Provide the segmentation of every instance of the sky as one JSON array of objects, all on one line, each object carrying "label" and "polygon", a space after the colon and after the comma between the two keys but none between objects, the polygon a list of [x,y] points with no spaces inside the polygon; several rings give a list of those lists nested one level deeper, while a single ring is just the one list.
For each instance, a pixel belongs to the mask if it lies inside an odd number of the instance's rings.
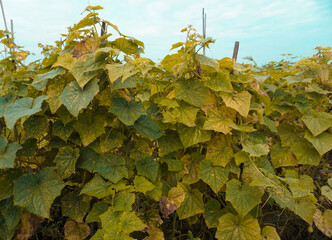
[{"label": "sky", "polygon": [[[145,52],[144,57],[150,58],[156,62],[160,62],[165,55],[173,53],[169,51],[173,43],[185,40],[185,33],[181,33],[180,30],[190,24],[202,34],[202,8],[204,8],[207,15],[207,36],[214,38],[216,42],[205,52],[207,56],[219,59],[232,56],[235,40],[240,42],[238,58],[238,62],[243,62],[244,57],[250,56],[260,65],[286,58],[281,54],[292,54],[299,58],[313,55],[315,46],[332,46],[332,0],[194,0],[2,0],[4,7],[8,26],[11,18],[14,23],[15,40],[18,45],[25,46],[26,50],[36,53],[34,59],[42,58],[37,43],[52,44],[61,38],[60,33],[67,33],[67,27],[76,23],[84,16],[80,15],[88,5],[100,5],[104,7],[100,12],[100,16],[118,26],[122,33],[133,37],[145,43]],[[0,29],[4,29],[4,23],[0,19]],[[115,32],[111,39],[115,39],[117,35]]]}]

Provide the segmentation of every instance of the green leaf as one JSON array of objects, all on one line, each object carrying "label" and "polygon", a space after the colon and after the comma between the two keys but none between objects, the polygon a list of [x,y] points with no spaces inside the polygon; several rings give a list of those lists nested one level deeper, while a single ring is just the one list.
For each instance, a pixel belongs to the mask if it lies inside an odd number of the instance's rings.
[{"label": "green leaf", "polygon": [[302,120],[306,125],[309,129],[313,135],[315,137],[323,132],[329,128],[332,127],[332,115],[328,113],[324,112],[317,112],[313,110],[309,110],[302,116]]},{"label": "green leaf", "polygon": [[82,141],[83,146],[86,146],[93,142],[95,139],[105,133],[105,116],[101,114],[98,112],[86,111],[88,112],[83,113],[78,116],[78,120],[74,122],[74,127],[78,132]]},{"label": "green leaf", "polygon": [[105,134],[103,134],[100,138],[100,148],[102,153],[104,153],[115,148],[121,147],[123,143],[123,142],[126,138],[126,136],[120,132],[115,130],[112,128],[108,129],[107,129]]},{"label": "green leaf", "polygon": [[146,115],[142,115],[134,124],[134,127],[138,132],[140,134],[144,137],[151,139],[157,139],[161,137],[162,135],[159,126],[151,117]]},{"label": "green leaf", "polygon": [[118,78],[117,80],[112,83],[111,83],[110,87],[111,91],[113,91],[119,89],[123,89],[136,88],[138,80],[137,78],[133,77],[129,77],[129,78],[123,81],[122,82],[122,78]]},{"label": "green leaf", "polygon": [[30,138],[36,138],[38,139],[43,136],[42,135],[48,131],[49,126],[49,122],[47,117],[43,115],[34,115],[30,117],[23,123],[24,131],[25,129],[24,137],[25,139]]},{"label": "green leaf", "polygon": [[246,142],[242,143],[243,149],[241,149],[245,152],[249,153],[250,156],[255,157],[260,157],[268,154],[269,153],[269,149],[267,145],[263,144],[258,144],[248,141],[244,141]]},{"label": "green leaf", "polygon": [[53,125],[52,132],[53,135],[58,137],[65,141],[67,141],[71,134],[72,134],[73,130],[73,124],[69,123],[70,124],[65,124],[60,120],[56,120]]},{"label": "green leaf", "polygon": [[92,79],[82,90],[76,81],[69,83],[63,91],[60,97],[60,99],[62,102],[73,116],[77,117],[80,111],[81,110],[87,107],[99,90],[98,81],[98,79]]},{"label": "green leaf", "polygon": [[222,93],[220,94],[227,107],[232,108],[240,113],[243,117],[247,117],[247,116],[249,112],[251,98],[251,94],[249,92],[245,91],[243,92],[242,92],[235,94]]},{"label": "green leaf", "polygon": [[181,160],[177,159],[169,158],[167,157],[164,159],[161,160],[166,163],[168,167],[168,171],[175,171],[175,172],[183,170],[183,165]]},{"label": "green leaf", "polygon": [[304,137],[314,146],[321,156],[323,155],[332,149],[332,134],[328,133],[329,132],[324,132],[319,135],[315,137],[309,132],[307,130]]},{"label": "green leaf", "polygon": [[86,195],[80,195],[79,196],[77,192],[67,192],[61,199],[61,204],[62,214],[63,216],[67,216],[77,222],[83,222],[83,219],[85,215],[86,215],[90,208],[90,203],[91,197]]},{"label": "green leaf", "polygon": [[231,213],[228,213],[219,218],[219,223],[217,228],[216,237],[219,240],[256,240],[261,239],[260,228],[259,224],[257,219],[254,219],[249,216],[244,217],[236,216]]},{"label": "green leaf", "polygon": [[103,198],[109,196],[113,196],[115,192],[112,188],[112,184],[113,183],[104,181],[97,173],[88,183],[84,185],[83,189],[81,190],[80,195],[83,194],[84,194],[98,198]]},{"label": "green leaf", "polygon": [[25,208],[29,211],[39,216],[46,218],[50,218],[50,208],[55,198],[61,194],[61,189],[65,186],[59,177],[57,176],[52,168],[44,168],[37,174],[30,174],[20,177],[14,181],[14,204]]},{"label": "green leaf", "polygon": [[200,173],[199,171],[199,176],[204,182],[208,184],[215,193],[218,193],[223,185],[227,182],[228,178],[229,170],[223,167],[218,166],[214,165],[212,161],[208,160],[205,160],[201,162]]},{"label": "green leaf", "polygon": [[174,109],[174,114],[176,117],[177,121],[191,127],[195,126],[195,122],[197,113],[199,110],[199,108],[194,107],[184,102],[180,102],[180,106],[179,107]]},{"label": "green leaf", "polygon": [[231,143],[231,139],[230,135],[221,135],[219,136],[214,138],[208,143],[207,148],[206,159],[210,160],[215,166],[220,166],[224,167],[229,163],[233,156],[233,151],[230,144]]},{"label": "green leaf", "polygon": [[285,147],[281,147],[281,145],[279,142],[271,147],[271,161],[274,168],[278,168],[284,166],[297,166],[297,162],[296,159],[290,149],[290,148]]},{"label": "green leaf", "polygon": [[[114,198],[113,201],[113,210],[116,211],[124,211],[128,212],[132,211],[132,205],[134,204],[135,200],[135,194],[127,191],[122,191],[118,193],[117,193]],[[134,180],[134,183],[136,187],[136,179],[137,175]],[[143,192],[145,195],[146,191],[140,191],[143,189],[139,189],[141,190],[136,190]],[[143,176],[142,178],[144,178]]]},{"label": "green leaf", "polygon": [[271,226],[265,226],[262,230],[262,236],[264,240],[280,240],[280,238],[275,228]]},{"label": "green leaf", "polygon": [[87,238],[90,234],[90,228],[88,224],[84,223],[78,223],[68,219],[64,226],[64,230],[65,238],[67,240],[82,240]]},{"label": "green leaf", "polygon": [[122,179],[124,177],[128,177],[128,171],[126,167],[126,163],[124,158],[122,156],[110,153],[106,153],[102,155],[100,155],[88,148],[81,149],[77,167],[85,169],[92,172],[96,172],[105,178],[115,183]]},{"label": "green leaf", "polygon": [[218,200],[211,198],[205,203],[204,208],[204,212],[203,217],[204,215],[205,222],[208,228],[214,228],[218,226],[218,222],[219,218],[223,215],[223,211],[221,210],[221,206]]},{"label": "green leaf", "polygon": [[234,124],[234,122],[223,113],[220,111],[215,111],[217,110],[211,111],[210,109],[209,114],[209,116],[207,120],[204,124],[203,129],[208,130],[212,130],[223,133],[224,134],[228,134],[232,129],[231,125],[232,127]]},{"label": "green leaf", "polygon": [[179,134],[181,141],[184,147],[186,148],[198,143],[203,142],[210,140],[211,135],[211,131],[204,130],[199,127],[200,126],[190,127],[182,126],[177,129],[177,130]]},{"label": "green leaf", "polygon": [[0,183],[1,181],[0,188],[0,201],[1,201],[5,199],[10,198],[13,194],[14,180],[18,178],[22,174],[21,170],[20,170],[16,168],[12,169],[9,169],[4,171],[0,171]]},{"label": "green leaf", "polygon": [[66,73],[66,71],[64,68],[60,67],[56,69],[52,69],[51,71],[41,74],[36,75],[36,76],[31,85],[38,90],[43,90],[47,84],[48,80],[56,77],[57,76],[62,75]]},{"label": "green leaf", "polygon": [[137,174],[143,176],[145,176],[150,179],[154,182],[156,180],[158,172],[159,165],[158,164],[152,157],[148,156],[147,157],[137,160],[136,163]]},{"label": "green leaf", "polygon": [[290,151],[296,156],[298,164],[305,164],[314,165],[316,166],[320,163],[321,157],[319,153],[317,151],[312,145],[304,143],[305,142],[297,142],[291,147]]},{"label": "green leaf", "polygon": [[116,115],[120,120],[120,121],[129,126],[129,125],[133,125],[136,120],[142,115],[146,115],[146,111],[145,111],[143,103],[137,102],[128,102],[123,98],[113,98],[111,103],[110,112]]},{"label": "green leaf", "polygon": [[7,139],[2,137],[0,137],[0,169],[13,168],[15,165],[15,159],[17,151],[22,148],[18,143],[14,142],[8,143]]},{"label": "green leaf", "polygon": [[44,96],[40,96],[35,99],[34,99],[30,97],[25,98],[21,98],[12,103],[7,109],[4,114],[5,121],[8,128],[11,129],[13,128],[17,120],[25,116],[30,116],[36,113],[41,111],[41,105],[43,101],[48,97]]},{"label": "green leaf", "polygon": [[197,107],[203,107],[208,90],[203,84],[202,82],[196,81],[192,79],[187,79],[189,80],[183,80],[177,81],[174,90],[176,99],[182,100],[188,103]]},{"label": "green leaf", "polygon": [[239,214],[239,215],[244,216],[248,214],[253,208],[261,202],[261,198],[263,194],[257,187],[253,187],[246,183],[242,185],[240,181],[233,179],[226,184],[226,200],[231,202],[232,205]]},{"label": "green leaf", "polygon": [[89,54],[86,60],[84,61],[76,61],[73,65],[70,71],[74,77],[81,88],[83,88],[89,81],[95,77],[98,73],[99,72],[95,70],[103,69],[105,67],[106,63],[105,61],[98,62],[94,62],[94,54]]},{"label": "green leaf", "polygon": [[181,184],[181,186],[185,192],[185,198],[178,209],[177,210],[178,215],[180,220],[199,214],[204,212],[203,194],[201,193],[196,189],[191,189],[189,185],[183,184]]},{"label": "green leaf", "polygon": [[144,177],[142,176],[138,176],[136,175],[134,179],[134,186],[136,191],[141,192],[144,194],[146,194],[146,192],[153,190],[156,186],[153,184],[148,180]]},{"label": "green leaf", "polygon": [[72,149],[71,147],[67,146],[63,148],[60,148],[54,160],[56,164],[57,170],[58,175],[63,179],[70,177],[75,171],[75,167],[77,160],[79,156],[79,149]]},{"label": "green leaf", "polygon": [[176,151],[182,148],[183,148],[181,141],[177,132],[173,131],[167,131],[166,134],[158,139],[159,148],[158,148],[160,156],[164,156],[168,154]]},{"label": "green leaf", "polygon": [[5,220],[6,224],[6,227],[9,231],[14,230],[15,230],[16,226],[19,224],[21,216],[22,216],[22,212],[20,207],[16,206],[13,205],[13,199],[11,198],[9,198],[1,202],[0,203],[0,212]]},{"label": "green leaf", "polygon": [[204,85],[214,91],[220,91],[228,93],[232,93],[234,91],[230,80],[229,73],[223,72],[220,72],[212,74],[208,80],[204,81]]},{"label": "green leaf", "polygon": [[101,222],[99,216],[105,212],[106,212],[109,207],[109,205],[105,202],[99,202],[95,203],[90,211],[86,217],[85,221],[86,223],[97,222]]}]

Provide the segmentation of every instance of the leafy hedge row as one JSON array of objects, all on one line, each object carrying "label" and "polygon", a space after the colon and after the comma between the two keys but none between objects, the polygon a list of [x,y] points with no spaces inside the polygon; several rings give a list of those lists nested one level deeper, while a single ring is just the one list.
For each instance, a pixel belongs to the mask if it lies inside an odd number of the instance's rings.
[{"label": "leafy hedge row", "polygon": [[[182,30],[187,33],[186,40],[171,46],[178,52],[166,56],[159,65],[140,56],[144,48],[143,42],[122,34],[116,26],[104,20],[120,36],[113,41],[110,33],[100,37],[97,32],[102,21],[96,12],[101,6],[86,8],[88,14],[77,24],[70,28],[63,41],[56,42],[56,46],[43,46],[44,60],[24,65],[22,60],[30,53],[19,49],[1,60],[0,120],[1,126],[0,153],[0,239],[27,239],[32,236],[51,236],[55,239],[84,239],[90,236],[94,239],[214,239],[279,239],[278,233],[284,235],[285,218],[299,221],[320,236],[320,231],[330,238],[332,233],[331,186],[332,113],[332,101],[331,48],[317,48],[317,54],[292,64],[288,61],[273,62],[263,67],[235,64],[228,58],[217,60],[199,54],[200,49],[214,42],[211,38],[204,39],[190,27]],[[2,42],[8,47],[10,43],[5,32],[1,32]]]}]

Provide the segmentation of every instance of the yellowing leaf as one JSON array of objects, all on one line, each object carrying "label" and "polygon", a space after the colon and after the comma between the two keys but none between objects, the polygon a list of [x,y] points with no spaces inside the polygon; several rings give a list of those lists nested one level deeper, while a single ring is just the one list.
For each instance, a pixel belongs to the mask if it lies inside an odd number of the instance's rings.
[{"label": "yellowing leaf", "polygon": [[257,219],[254,219],[249,216],[246,217],[236,216],[231,213],[228,213],[219,218],[219,223],[217,228],[216,237],[219,240],[256,240],[261,239],[260,228],[259,224]]},{"label": "yellowing leaf", "polygon": [[229,73],[223,72],[219,72],[211,75],[208,79],[209,80],[204,81],[204,85],[212,90],[216,91],[220,91],[228,93],[232,93],[233,92],[233,88],[229,77]]},{"label": "yellowing leaf", "polygon": [[303,115],[301,119],[302,119],[313,135],[315,137],[323,132],[330,127],[332,127],[332,115],[328,113],[324,112],[317,112],[313,110],[309,110]]},{"label": "yellowing leaf", "polygon": [[205,160],[201,162],[200,173],[199,171],[199,176],[204,182],[208,184],[215,193],[218,193],[223,185],[227,182],[228,178],[229,170],[226,168],[214,165],[210,160]]},{"label": "yellowing leaf", "polygon": [[265,226],[262,230],[262,236],[264,240],[280,240],[280,238],[275,228],[271,226]]},{"label": "yellowing leaf", "polygon": [[293,154],[290,150],[290,148],[283,147],[282,148],[280,143],[277,143],[271,147],[271,159],[272,165],[276,168],[284,166],[296,166],[297,164],[297,163],[296,159]]},{"label": "yellowing leaf", "polygon": [[251,187],[248,183],[242,184],[238,180],[234,179],[233,179],[226,184],[226,200],[231,202],[232,205],[235,209],[241,216],[245,216],[248,213],[257,205],[261,202],[261,198],[263,194],[257,187]]},{"label": "yellowing leaf", "polygon": [[203,126],[203,129],[208,130],[213,130],[219,132],[223,132],[221,133],[225,134],[229,133],[232,129],[231,125],[232,127],[234,124],[234,122],[226,116],[221,111],[217,111],[216,110],[212,111],[209,111],[209,118],[205,122]]},{"label": "yellowing leaf", "polygon": [[88,183],[84,185],[83,189],[81,190],[80,195],[84,194],[95,197],[99,198],[103,198],[105,197],[114,195],[114,191],[112,188],[112,184],[113,183],[104,181],[97,173]]},{"label": "yellowing leaf", "polygon": [[188,218],[197,214],[203,213],[204,211],[203,194],[201,193],[196,189],[191,189],[189,185],[181,184],[181,186],[184,190],[185,194],[185,198],[181,205],[177,210],[178,216],[179,214],[179,219],[183,219]]},{"label": "yellowing leaf", "polygon": [[230,161],[233,156],[233,151],[231,147],[231,139],[230,135],[221,135],[219,136],[214,138],[208,143],[207,148],[206,159],[210,160],[213,164],[213,165],[218,166],[225,167]]},{"label": "yellowing leaf", "polygon": [[244,92],[236,93],[237,94],[220,93],[221,96],[227,107],[232,108],[239,112],[243,117],[247,117],[247,116],[249,112],[251,98],[251,94],[249,92],[245,91]]},{"label": "yellowing leaf", "polygon": [[187,79],[189,80],[181,80],[176,82],[174,90],[175,92],[175,98],[181,100],[182,100],[194,106],[199,107],[203,107],[208,89],[204,86],[202,82],[196,81],[192,79]]},{"label": "yellowing leaf", "polygon": [[332,134],[328,133],[329,132],[324,132],[315,137],[309,132],[307,131],[306,130],[305,137],[308,141],[312,143],[313,147],[314,146],[321,156],[323,155],[332,149]]}]

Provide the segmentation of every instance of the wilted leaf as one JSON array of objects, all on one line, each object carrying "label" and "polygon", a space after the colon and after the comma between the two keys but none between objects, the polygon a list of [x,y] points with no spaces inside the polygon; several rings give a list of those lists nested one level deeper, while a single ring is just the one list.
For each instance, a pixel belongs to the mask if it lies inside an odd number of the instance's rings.
[{"label": "wilted leaf", "polygon": [[84,223],[78,223],[68,219],[64,226],[64,230],[65,238],[68,240],[83,240],[89,236],[90,234],[90,229],[88,224]]}]

